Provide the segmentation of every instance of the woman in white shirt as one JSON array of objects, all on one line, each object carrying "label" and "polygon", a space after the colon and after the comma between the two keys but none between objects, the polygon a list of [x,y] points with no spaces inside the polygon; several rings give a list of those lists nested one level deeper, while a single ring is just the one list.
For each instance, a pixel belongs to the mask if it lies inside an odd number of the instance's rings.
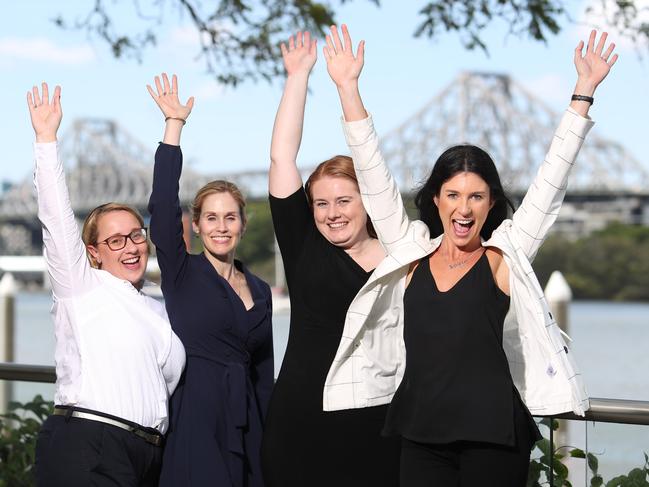
[{"label": "woman in white shirt", "polygon": [[149,251],[146,230],[141,216],[131,207],[111,202],[94,209],[85,221],[82,238],[70,204],[62,163],[58,158],[57,133],[62,117],[60,98],[61,90],[57,85],[50,101],[47,83],[42,83],[42,97],[36,86],[26,96],[36,138],[34,179],[38,201],[38,217],[42,225],[46,261],[52,287],[56,343],[55,356],[57,378],[54,414],[46,420],[37,440],[35,472],[38,486],[157,486],[162,455],[162,440],[168,424],[168,398],[177,385],[185,363],[185,354],[182,344],[172,331],[163,305],[141,292]]}]

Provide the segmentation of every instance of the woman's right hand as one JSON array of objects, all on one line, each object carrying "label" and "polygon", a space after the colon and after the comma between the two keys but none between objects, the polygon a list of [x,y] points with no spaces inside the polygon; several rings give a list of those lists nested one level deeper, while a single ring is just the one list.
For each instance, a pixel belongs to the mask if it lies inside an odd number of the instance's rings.
[{"label": "woman's right hand", "polygon": [[184,105],[180,102],[178,94],[178,84],[177,77],[174,73],[170,84],[169,79],[166,73],[162,73],[162,84],[159,77],[155,76],[154,80],[156,88],[156,92],[150,85],[147,85],[147,90],[162,112],[165,118],[165,130],[162,143],[179,146],[182,128],[186,122],[191,112],[194,105],[194,96],[190,97]]},{"label": "woman's right hand", "polygon": [[190,97],[185,105],[180,102],[178,94],[178,83],[176,74],[172,75],[172,80],[170,85],[169,79],[166,73],[162,73],[162,84],[159,76],[155,76],[154,80],[156,88],[155,92],[150,85],[147,85],[147,89],[154,100],[166,118],[177,120],[182,120],[186,121],[192,110],[194,103],[194,96]]},{"label": "woman's right hand", "polygon": [[33,86],[32,90],[27,93],[27,100],[31,121],[36,137],[36,142],[43,143],[52,142],[56,141],[57,132],[62,119],[62,110],[60,101],[61,91],[61,87],[56,85],[51,102],[49,99],[49,89],[47,83],[42,82],[42,97],[39,93],[37,86]]},{"label": "woman's right hand", "polygon": [[280,44],[285,70],[286,68],[287,76],[303,73],[308,75],[311,71],[317,59],[317,39],[312,39],[309,32],[297,32],[295,36],[291,36],[288,42],[288,46],[284,43]]}]

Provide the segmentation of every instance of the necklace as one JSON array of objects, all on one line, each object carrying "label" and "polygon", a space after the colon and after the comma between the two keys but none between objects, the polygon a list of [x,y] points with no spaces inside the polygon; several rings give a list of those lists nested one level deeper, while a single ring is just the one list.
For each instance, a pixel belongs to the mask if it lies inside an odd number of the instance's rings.
[{"label": "necklace", "polygon": [[451,262],[448,257],[448,254],[444,254],[444,258],[449,268],[449,269],[453,270],[459,267],[466,265],[478,251],[482,250],[484,249],[480,246],[469,254],[464,258],[455,262]]},{"label": "necklace", "polygon": [[227,281],[238,296],[241,297],[240,291],[240,278],[239,280],[238,275],[239,274],[235,269],[229,278],[226,278],[226,282]]}]

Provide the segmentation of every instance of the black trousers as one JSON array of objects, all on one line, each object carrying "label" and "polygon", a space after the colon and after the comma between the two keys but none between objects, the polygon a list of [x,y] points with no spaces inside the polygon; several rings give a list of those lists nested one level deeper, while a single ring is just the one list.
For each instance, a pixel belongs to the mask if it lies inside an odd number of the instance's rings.
[{"label": "black trousers", "polygon": [[402,442],[400,477],[400,487],[526,487],[531,447],[509,447],[486,443],[472,442],[457,442],[449,444],[429,444],[413,442],[404,438]]},{"label": "black trousers", "polygon": [[61,416],[50,416],[44,423],[37,440],[35,469],[36,485],[42,487],[157,487],[162,457],[162,448],[151,444],[130,432],[114,426],[86,419]]}]

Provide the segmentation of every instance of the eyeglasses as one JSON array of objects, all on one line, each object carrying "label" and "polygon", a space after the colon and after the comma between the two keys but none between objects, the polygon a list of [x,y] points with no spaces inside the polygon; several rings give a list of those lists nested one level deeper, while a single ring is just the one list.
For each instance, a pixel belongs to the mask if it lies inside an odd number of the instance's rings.
[{"label": "eyeglasses", "polygon": [[140,244],[146,242],[147,238],[147,228],[141,228],[131,232],[130,234],[124,235],[114,235],[102,241],[98,242],[98,244],[105,244],[113,251],[117,251],[125,248],[128,238],[135,244]]}]

